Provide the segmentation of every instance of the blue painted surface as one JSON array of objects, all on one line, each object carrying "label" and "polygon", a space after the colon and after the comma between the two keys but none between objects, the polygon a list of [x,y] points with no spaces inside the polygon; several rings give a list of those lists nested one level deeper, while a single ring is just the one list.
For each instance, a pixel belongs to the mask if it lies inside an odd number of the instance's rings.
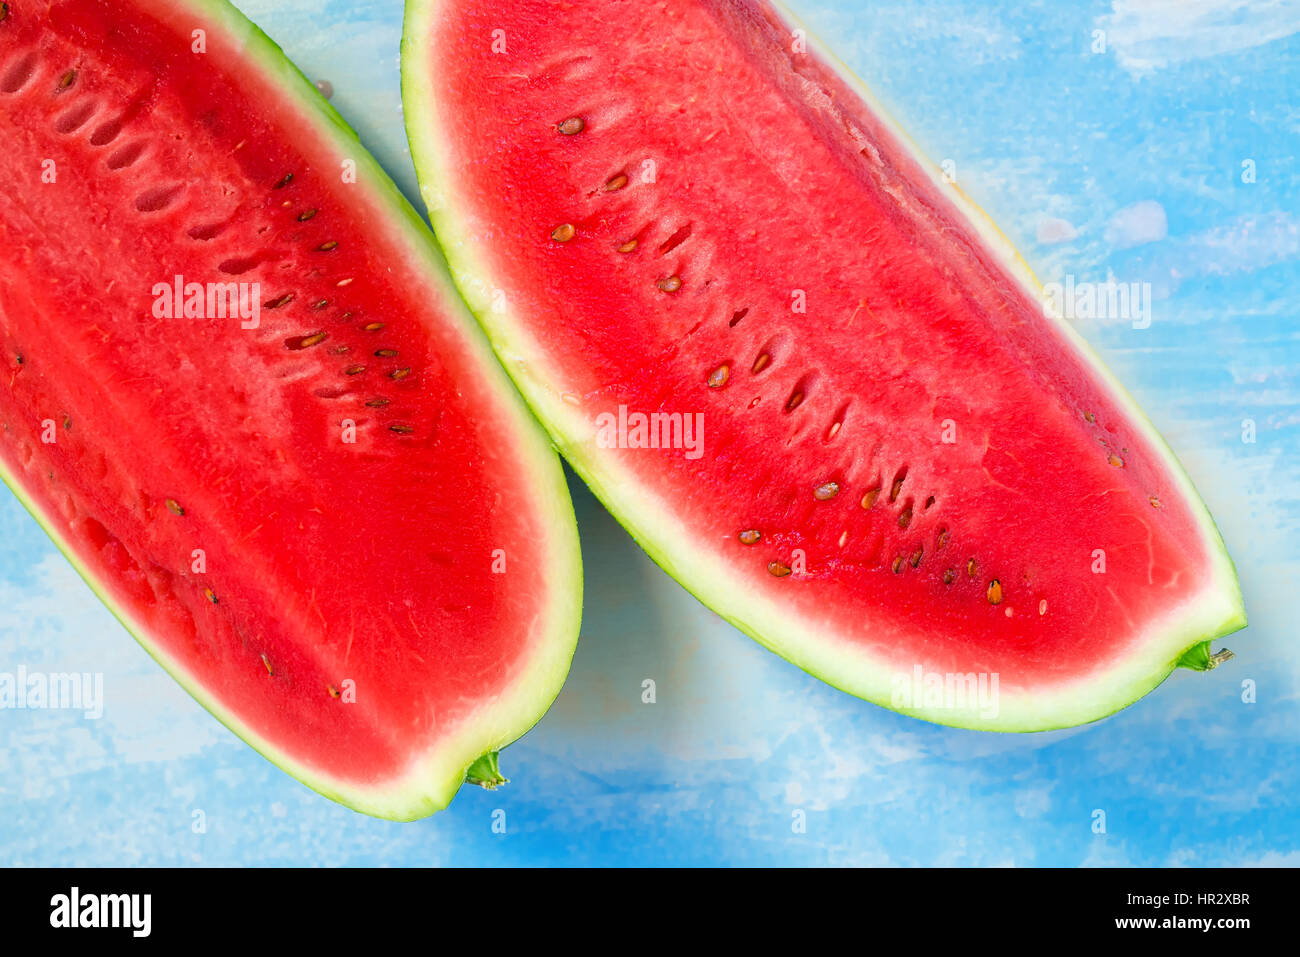
[{"label": "blue painted surface", "polygon": [[[107,614],[11,496],[0,496],[0,669],[103,672],[107,707],[99,721],[62,711],[0,711],[0,864],[792,864],[1189,865],[1300,863],[1300,716],[1293,606],[1300,555],[1297,463],[1300,253],[1300,110],[1292,93],[1300,76],[1300,9],[1296,3],[1171,2],[797,2],[792,6],[879,93],[935,160],[952,159],[960,183],[1001,225],[1042,278],[1149,280],[1157,297],[1151,328],[1096,321],[1079,324],[1178,451],[1216,515],[1240,571],[1253,624],[1230,642],[1241,657],[1212,676],[1182,672],[1138,704],[1092,727],[1035,736],[995,736],[927,726],[842,695],[762,650],[700,606],[652,565],[584,489],[574,486],[588,572],[586,619],[572,675],[553,711],[502,759],[514,783],[496,794],[466,788],[446,813],[409,826],[366,819],[315,796],[246,748],[179,690]],[[244,7],[315,78],[333,82],[335,103],[412,197],[416,195],[401,124],[397,63],[400,11],[397,0],[246,0]],[[658,704],[641,704],[640,682],[657,679]],[[493,810],[506,811],[507,834],[491,832]],[[794,810],[807,812],[807,833],[791,833]],[[1242,702],[1243,680],[1257,683],[1257,702]],[[191,832],[194,810],[205,812],[207,833]],[[1106,812],[1106,834],[1093,834],[1094,811]],[[1105,30],[1106,52],[1093,53],[1094,31]],[[1256,182],[1242,182],[1244,161],[1255,161]],[[1243,442],[1245,419],[1255,422],[1256,442]]]}]

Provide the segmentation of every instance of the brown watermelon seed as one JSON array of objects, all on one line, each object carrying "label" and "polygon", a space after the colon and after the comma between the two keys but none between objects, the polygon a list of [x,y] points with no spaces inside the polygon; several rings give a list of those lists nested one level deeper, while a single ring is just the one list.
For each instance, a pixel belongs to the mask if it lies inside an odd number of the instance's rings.
[{"label": "brown watermelon seed", "polygon": [[185,512],[184,508],[179,505],[174,499],[169,498],[165,500],[166,507],[177,516],[183,516]]},{"label": "brown watermelon seed", "polygon": [[827,501],[836,497],[840,491],[840,487],[837,482],[831,481],[818,486],[814,491],[814,497],[819,501]]},{"label": "brown watermelon seed", "polygon": [[909,526],[913,513],[912,507],[908,505],[900,514],[898,520],[898,524],[900,528],[905,529]]},{"label": "brown watermelon seed", "polygon": [[266,670],[269,676],[274,676],[274,671],[269,658],[264,652],[260,656]]},{"label": "brown watermelon seed", "polygon": [[994,605],[1000,604],[1003,599],[1003,594],[1002,587],[999,580],[993,579],[990,583],[987,590],[987,597],[989,602]]},{"label": "brown watermelon seed", "polygon": [[385,324],[381,322],[371,322],[362,327],[364,331],[377,331],[382,330],[385,326]]},{"label": "brown watermelon seed", "polygon": [[343,344],[331,350],[332,354],[345,354],[350,352],[350,346]]},{"label": "brown watermelon seed", "polygon": [[413,427],[405,424],[394,424],[389,426],[389,429],[395,433],[400,434],[409,434],[414,431]]},{"label": "brown watermelon seed", "polygon": [[791,575],[791,568],[777,561],[773,561],[768,564],[767,569],[769,573],[776,577],[781,578]]},{"label": "brown watermelon seed", "polygon": [[1121,458],[1113,453],[1108,455],[1107,462],[1113,467],[1121,468],[1124,467],[1124,463]]},{"label": "brown watermelon seed", "polygon": [[61,93],[73,86],[77,78],[77,72],[70,69],[62,75],[55,91],[57,93]]},{"label": "brown watermelon seed", "polygon": [[865,509],[870,509],[874,504],[881,490],[878,486],[867,491],[861,501],[861,507]]},{"label": "brown watermelon seed", "polygon": [[367,401],[365,404],[367,407],[380,408],[387,406],[390,402],[388,398],[378,397]]},{"label": "brown watermelon seed", "polygon": [[0,2],[0,22],[6,19],[9,11],[8,3]]},{"label": "brown watermelon seed", "polygon": [[317,213],[316,209],[312,208],[304,211],[299,214],[297,218],[298,222],[306,222],[313,218]]},{"label": "brown watermelon seed", "polygon": [[[332,251],[338,247],[338,242],[333,240],[320,244],[317,248],[318,251]],[[351,280],[345,280],[338,283],[339,286],[343,285]]]},{"label": "brown watermelon seed", "polygon": [[923,557],[923,548],[918,548],[913,554],[911,560],[911,564],[913,568],[918,567]]},{"label": "brown watermelon seed", "polygon": [[327,689],[330,696],[337,699],[341,696],[339,690],[332,685],[328,685]]},{"label": "brown watermelon seed", "polygon": [[328,332],[319,330],[312,333],[288,339],[285,342],[286,348],[293,350],[299,350],[309,348],[325,341],[328,337]]},{"label": "brown watermelon seed", "polygon": [[709,374],[707,381],[708,387],[716,389],[721,387],[726,384],[729,376],[729,365],[723,364],[718,367]]},{"label": "brown watermelon seed", "polygon": [[365,371],[366,367],[363,365],[354,365],[348,367],[343,370],[344,374],[350,376],[355,376]]},{"label": "brown watermelon seed", "polygon": [[746,545],[752,545],[757,543],[761,538],[761,534],[758,530],[752,529],[748,529],[739,533],[739,540]]},{"label": "brown watermelon seed", "polygon": [[977,561],[972,557],[967,564],[967,570],[968,576],[972,579],[976,578],[977,570]]},{"label": "brown watermelon seed", "polygon": [[557,129],[562,135],[569,136],[577,134],[581,132],[585,129],[585,122],[581,117],[574,116],[565,119],[557,125]]},{"label": "brown watermelon seed", "polygon": [[938,531],[937,537],[936,548],[941,549],[947,544],[950,533],[946,526],[941,526]]},{"label": "brown watermelon seed", "polygon": [[770,362],[771,357],[768,353],[764,352],[757,357],[751,369],[752,374],[757,374],[767,367]]},{"label": "brown watermelon seed", "polygon": [[374,352],[374,356],[383,358],[394,357],[398,355],[398,350],[386,348],[377,350]]},{"label": "brown watermelon seed", "polygon": [[[327,308],[330,304],[329,300],[325,299],[321,299],[312,304],[312,309],[317,311]],[[342,318],[346,319],[347,315],[345,314]]]},{"label": "brown watermelon seed", "polygon": [[291,172],[284,175],[285,176],[272,187],[275,189],[282,189],[292,182],[294,174]]},{"label": "brown watermelon seed", "polygon": [[791,396],[787,402],[785,409],[788,412],[792,411],[798,407],[802,402],[804,398],[804,393],[796,391]]},{"label": "brown watermelon seed", "polygon": [[906,475],[906,468],[900,470],[896,476],[890,491],[889,500],[892,503],[897,500],[904,482]]},{"label": "brown watermelon seed", "polygon": [[1087,422],[1091,424],[1095,424],[1095,415],[1091,412],[1085,412],[1084,417]]},{"label": "brown watermelon seed", "polygon": [[628,177],[624,174],[618,174],[605,183],[604,190],[608,192],[612,192],[620,190],[626,186],[628,182]]},{"label": "brown watermelon seed", "polygon": [[217,595],[209,588],[205,588],[204,593],[208,600],[213,604],[218,604],[219,600]]},{"label": "brown watermelon seed", "polygon": [[893,561],[892,566],[892,571],[896,574],[901,573],[904,561],[903,556],[897,556]]},{"label": "brown watermelon seed", "polygon": [[395,380],[399,380],[404,378],[410,374],[411,370],[408,366],[407,368],[396,369],[389,373],[389,378]]},{"label": "brown watermelon seed", "polygon": [[634,251],[638,245],[638,240],[633,239],[624,243],[617,248],[617,251],[625,254]]},{"label": "brown watermelon seed", "polygon": [[571,224],[565,223],[554,228],[550,235],[551,240],[561,243],[566,243],[573,239],[576,233],[575,227]]},{"label": "brown watermelon seed", "polygon": [[280,296],[263,304],[263,308],[272,309],[280,308],[288,304],[294,300],[295,294],[291,292]]},{"label": "brown watermelon seed", "polygon": [[949,585],[955,580],[956,574],[954,569],[950,568],[943,573],[943,580],[944,584]]},{"label": "brown watermelon seed", "polygon": [[1149,497],[1149,502],[1151,506],[1158,509],[1163,507],[1160,501],[1155,495]]},{"label": "brown watermelon seed", "polygon": [[682,285],[682,281],[678,276],[674,275],[657,281],[657,285],[660,290],[667,293],[672,293],[678,291]]}]

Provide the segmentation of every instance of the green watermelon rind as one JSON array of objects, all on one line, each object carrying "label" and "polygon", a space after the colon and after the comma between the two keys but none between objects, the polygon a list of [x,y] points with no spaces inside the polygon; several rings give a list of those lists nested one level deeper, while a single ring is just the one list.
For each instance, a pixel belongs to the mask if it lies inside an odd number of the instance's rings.
[{"label": "green watermelon rind", "polygon": [[108,609],[156,662],[211,714],[264,757],[319,794],[362,813],[397,821],[413,821],[445,808],[466,779],[466,774],[479,758],[518,739],[539,721],[561,691],[575,650],[581,618],[583,576],[575,516],[560,462],[485,341],[480,329],[464,309],[426,224],[366,149],[350,126],[265,33],[225,0],[156,0],[172,17],[193,13],[203,26],[217,26],[238,53],[229,62],[252,65],[261,70],[299,112],[303,122],[343,157],[356,161],[358,202],[376,211],[378,220],[393,225],[393,246],[407,248],[462,335],[465,359],[492,380],[499,404],[494,411],[532,484],[540,523],[551,532],[546,549],[550,594],[543,609],[549,620],[534,630],[536,650],[509,682],[509,691],[486,702],[481,709],[413,759],[405,773],[364,785],[331,777],[326,771],[305,766],[247,724],[205,690],[201,680],[171,658],[81,562],[74,546],[57,533],[16,477],[0,465],[0,477]]},{"label": "green watermelon rind", "polygon": [[[1207,508],[1175,455],[1139,407],[1080,335],[1063,320],[1056,320],[1059,327],[1162,457],[1168,475],[1180,488],[1197,517],[1213,574],[1198,597],[1176,608],[1124,657],[1073,682],[1041,691],[1001,688],[998,716],[990,718],[973,709],[897,708],[891,703],[892,681],[900,669],[845,641],[838,646],[818,622],[796,617],[760,590],[746,589],[725,563],[709,554],[710,543],[695,548],[693,533],[676,518],[674,507],[617,470],[617,460],[596,448],[594,423],[565,401],[543,349],[530,334],[526,320],[494,305],[492,271],[476,254],[473,233],[462,225],[473,204],[457,195],[453,164],[440,140],[434,64],[425,47],[442,0],[407,0],[402,46],[403,99],[408,137],[430,219],[456,282],[505,367],[565,458],[651,558],[702,602],[756,641],[831,685],[882,706],[940,724],[979,730],[1026,732],[1071,727],[1099,720],[1138,700],[1165,680],[1188,650],[1205,641],[1244,628],[1246,617],[1235,568]],[[1036,301],[1042,301],[1041,285],[1017,251],[976,205],[952,185],[946,185],[955,207]],[[937,183],[942,183],[940,169],[929,161],[860,80],[805,29],[810,47],[851,86]],[[799,22],[778,3],[775,7],[793,30]]]}]

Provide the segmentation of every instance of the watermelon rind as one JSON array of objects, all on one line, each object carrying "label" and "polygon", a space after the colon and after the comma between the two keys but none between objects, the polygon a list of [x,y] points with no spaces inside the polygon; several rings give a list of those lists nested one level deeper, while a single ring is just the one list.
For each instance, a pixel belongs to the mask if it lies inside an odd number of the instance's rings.
[{"label": "watermelon rind", "polygon": [[[492,295],[500,284],[477,252],[477,238],[464,225],[475,198],[460,191],[449,145],[440,138],[440,112],[462,106],[438,101],[435,63],[425,46],[445,0],[407,0],[402,47],[402,90],[407,131],[425,205],[455,281],[509,373],[567,461],[652,559],[707,606],[764,646],[839,689],[890,709],[895,668],[860,646],[834,639],[835,625],[800,614],[740,580],[719,557],[699,545],[673,506],[620,467],[619,459],[598,449],[594,422],[564,400],[560,377],[525,319]],[[1131,704],[1159,685],[1198,643],[1242,629],[1247,621],[1236,571],[1213,520],[1187,474],[1145,414],[1080,335],[1064,319],[1054,319],[1073,349],[1093,368],[1130,419],[1158,451],[1167,475],[1177,484],[1194,513],[1211,565],[1200,593],[1148,628],[1125,657],[1102,669],[1080,666],[1081,678],[1045,689],[1001,687],[996,717],[981,713],[978,707],[909,708],[904,713],[937,723],[980,730],[1027,732],[1071,727],[1101,719]],[[1036,301],[1043,301],[1041,285],[1028,265],[982,210],[952,184],[944,183],[957,208],[1013,276]],[[805,28],[809,46],[855,90],[936,182],[943,182],[940,168],[926,157],[862,82]],[[775,5],[792,29],[803,29],[788,9]]]},{"label": "watermelon rind", "polygon": [[557,456],[499,364],[458,295],[426,224],[363,145],[351,127],[263,31],[225,0],[133,0],[137,6],[150,8],[158,17],[208,29],[209,44],[229,55],[222,62],[262,72],[297,111],[303,127],[336,150],[339,161],[349,159],[357,163],[356,202],[374,212],[368,221],[386,225],[428,281],[428,289],[411,291],[421,301],[436,301],[461,334],[459,358],[491,384],[499,405],[492,412],[504,430],[499,439],[513,450],[521,470],[528,474],[541,526],[546,530],[547,594],[537,602],[538,616],[530,658],[503,692],[490,697],[458,726],[417,749],[402,774],[362,784],[331,776],[328,771],[301,764],[276,743],[248,725],[205,689],[201,680],[166,652],[79,560],[77,546],[60,535],[18,479],[0,464],[0,477],[99,598],[148,653],[204,708],[264,757],[318,793],[358,812],[395,821],[412,821],[446,808],[478,760],[495,753],[527,732],[541,719],[561,690],[571,664],[580,627],[583,577],[576,522],[564,474]]}]

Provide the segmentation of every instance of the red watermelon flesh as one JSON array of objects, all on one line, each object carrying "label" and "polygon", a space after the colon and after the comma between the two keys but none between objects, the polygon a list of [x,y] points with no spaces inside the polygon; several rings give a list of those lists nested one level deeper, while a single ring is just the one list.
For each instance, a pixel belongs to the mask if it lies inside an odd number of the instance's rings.
[{"label": "red watermelon flesh", "polygon": [[[1140,410],[1069,326],[1045,314],[1041,289],[1004,238],[913,146],[863,89],[787,16],[763,3],[711,0],[643,4],[410,0],[403,55],[406,120],[427,204],[456,279],[512,375],[569,460],[651,555],[706,603],[773,650],[847,691],[934,721],[980,728],[1030,730],[1077,724],[1108,714],[1148,692],[1178,664],[1213,665],[1205,641],[1245,625],[1237,578],[1211,519],[1183,470]],[[999,697],[994,707],[915,696],[914,675],[994,678]]]},{"label": "red watermelon flesh", "polygon": [[[361,811],[396,818],[416,818],[446,805],[475,759],[515,739],[538,719],[560,688],[576,637],[580,575],[572,514],[558,462],[455,294],[425,227],[339,118],[269,40],[225,2],[154,0],[7,0],[0,26],[0,174],[6,185],[0,201],[0,467],[4,478],[127,627],[210,710],[263,753],[311,786]],[[209,284],[239,283],[235,300],[209,299]],[[250,308],[239,316],[222,312],[236,301]]]}]

